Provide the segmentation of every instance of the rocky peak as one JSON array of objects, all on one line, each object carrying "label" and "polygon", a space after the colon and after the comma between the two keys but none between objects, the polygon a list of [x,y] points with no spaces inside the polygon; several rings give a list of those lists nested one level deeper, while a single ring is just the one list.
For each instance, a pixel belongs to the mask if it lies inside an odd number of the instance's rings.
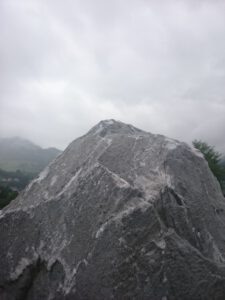
[{"label": "rocky peak", "polygon": [[102,121],[83,136],[71,143],[66,150],[33,181],[20,196],[0,213],[0,299],[53,300],[88,299],[94,300],[109,299],[140,299],[225,300],[225,203],[219,185],[202,156],[185,144],[160,135],[151,134],[114,120]]},{"label": "rocky peak", "polygon": [[113,134],[130,134],[132,135],[143,132],[143,133],[145,132],[129,124],[126,124],[119,121],[117,121],[113,119],[108,119],[110,120],[103,120],[101,121],[88,132],[88,133],[93,134],[97,134],[103,137],[103,136]]}]

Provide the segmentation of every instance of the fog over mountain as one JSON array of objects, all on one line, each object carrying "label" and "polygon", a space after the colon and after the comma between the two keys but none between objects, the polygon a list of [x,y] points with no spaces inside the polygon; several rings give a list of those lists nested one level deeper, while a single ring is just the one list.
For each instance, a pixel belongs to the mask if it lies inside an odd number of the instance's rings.
[{"label": "fog over mountain", "polygon": [[142,0],[107,1],[99,0],[63,0],[1,0],[0,7],[0,137],[6,137],[18,135],[31,140],[44,147],[54,146],[63,149],[75,138],[83,134],[99,120],[111,118],[135,125],[153,133],[159,133],[189,142],[196,138],[202,139],[215,146],[221,151],[225,153],[225,141],[224,137],[225,125],[225,1],[195,0],[148,1]]},{"label": "fog over mountain", "polygon": [[0,169],[8,171],[14,171],[19,170],[23,172],[39,173],[45,167],[55,158],[62,152],[58,149],[54,148],[50,148],[44,149],[28,140],[22,139],[18,137],[12,138],[0,138]]}]

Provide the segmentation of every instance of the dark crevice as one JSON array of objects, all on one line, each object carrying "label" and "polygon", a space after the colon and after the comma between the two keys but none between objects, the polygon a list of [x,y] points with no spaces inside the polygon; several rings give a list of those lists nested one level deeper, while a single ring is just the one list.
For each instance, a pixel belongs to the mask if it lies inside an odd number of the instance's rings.
[{"label": "dark crevice", "polygon": [[40,298],[47,299],[49,291],[50,285],[57,290],[58,285],[63,282],[64,278],[64,273],[62,265],[57,261],[52,265],[51,270],[48,270],[46,263],[39,258],[37,261],[30,265],[25,268],[20,276],[16,280],[7,282],[0,287],[0,299],[13,300],[19,300],[38,299]]},{"label": "dark crevice", "polygon": [[183,206],[183,201],[182,200],[173,189],[169,189],[168,193],[169,191],[170,195],[171,193],[172,195],[176,201],[176,202],[179,206]]},{"label": "dark crevice", "polygon": [[38,275],[41,271],[41,270],[44,266],[40,259],[38,259],[35,265],[30,267],[30,272],[29,276],[26,281],[24,286],[21,289],[20,298],[19,296],[18,300],[26,300],[29,292],[31,289],[34,282]]},{"label": "dark crevice", "polygon": [[7,282],[2,286],[0,288],[0,299],[26,300],[29,292],[35,279],[41,270],[42,264],[39,258],[35,263],[28,266],[24,269],[22,273],[16,280]]}]

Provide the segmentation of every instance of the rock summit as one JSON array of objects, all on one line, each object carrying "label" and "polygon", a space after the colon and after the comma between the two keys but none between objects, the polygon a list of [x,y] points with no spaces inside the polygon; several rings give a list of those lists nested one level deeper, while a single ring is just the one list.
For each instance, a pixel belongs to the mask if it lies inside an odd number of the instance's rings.
[{"label": "rock summit", "polygon": [[115,120],[106,120],[99,123],[86,134],[72,142],[62,154],[52,163],[7,207],[2,210],[0,216],[0,299],[11,300],[90,300],[124,299],[163,300],[225,300],[225,201],[219,185],[201,154],[186,144],[160,135],[152,134]]}]

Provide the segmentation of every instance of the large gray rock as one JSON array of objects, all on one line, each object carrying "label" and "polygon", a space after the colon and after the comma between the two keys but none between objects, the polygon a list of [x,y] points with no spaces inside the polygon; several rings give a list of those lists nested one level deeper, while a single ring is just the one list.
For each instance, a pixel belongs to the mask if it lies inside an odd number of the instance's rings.
[{"label": "large gray rock", "polygon": [[225,202],[218,183],[210,171],[206,162],[200,154],[185,144],[159,135],[154,135],[140,130],[132,126],[110,120],[101,122],[82,137],[76,140],[48,167],[27,188],[18,198],[2,211],[0,218],[0,299],[44,299],[114,299],[187,300],[225,300]]}]

